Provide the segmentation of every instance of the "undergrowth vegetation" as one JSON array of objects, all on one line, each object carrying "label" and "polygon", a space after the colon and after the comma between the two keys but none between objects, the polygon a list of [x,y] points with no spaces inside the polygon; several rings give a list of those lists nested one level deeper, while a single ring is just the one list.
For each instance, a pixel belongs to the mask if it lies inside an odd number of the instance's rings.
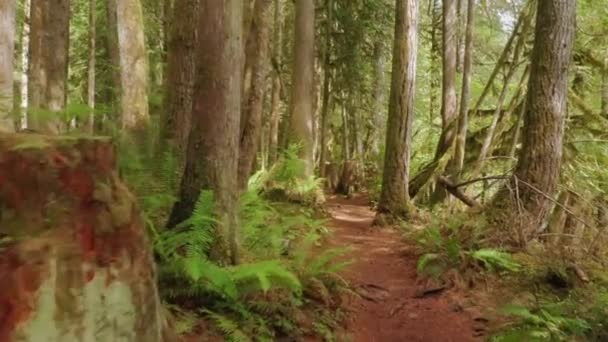
[{"label": "undergrowth vegetation", "polygon": [[572,248],[559,249],[549,241],[532,241],[525,249],[501,246],[485,238],[493,227],[479,215],[472,216],[468,213],[452,215],[447,220],[445,213],[434,218],[427,228],[407,232],[407,237],[417,243],[419,255],[417,269],[419,276],[435,279],[445,286],[463,287],[467,292],[479,287],[489,292],[492,299],[491,306],[499,308],[489,313],[497,317],[495,326],[491,327],[492,333],[491,341],[608,341],[608,273],[599,258],[595,258],[589,253],[585,254],[581,245],[575,252]]},{"label": "undergrowth vegetation", "polygon": [[[349,263],[344,257],[345,249],[318,250],[327,233],[322,216],[317,211],[316,205],[322,202],[321,180],[317,178],[305,179],[301,177],[301,160],[297,159],[298,146],[288,148],[276,165],[269,170],[259,172],[250,179],[248,189],[240,195],[239,208],[240,236],[243,262],[235,266],[220,266],[209,258],[215,239],[214,199],[211,191],[202,191],[190,218],[171,229],[164,228],[167,216],[176,198],[177,180],[179,176],[179,162],[171,151],[160,152],[149,149],[122,148],[133,144],[121,144],[120,171],[137,193],[151,234],[158,266],[160,294],[170,315],[173,330],[181,334],[219,334],[229,341],[272,341],[281,336],[294,337],[312,335],[331,341],[344,313],[340,310],[343,297],[352,294],[346,281],[337,273]],[[213,327],[210,332],[201,325]]]}]

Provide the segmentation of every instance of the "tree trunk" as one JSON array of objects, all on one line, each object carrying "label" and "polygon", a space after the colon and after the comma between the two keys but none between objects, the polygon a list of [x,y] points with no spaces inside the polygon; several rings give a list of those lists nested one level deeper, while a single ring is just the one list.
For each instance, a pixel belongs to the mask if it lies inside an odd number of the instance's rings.
[{"label": "tree trunk", "polygon": [[12,0],[0,2],[0,132],[10,132],[14,130],[13,115],[13,88],[14,84],[13,80],[14,60],[15,31],[16,1]]},{"label": "tree trunk", "polygon": [[290,143],[300,144],[301,147],[300,156],[305,163],[305,168],[302,173],[306,177],[312,176],[314,171],[313,148],[313,98],[314,56],[314,20],[315,8],[313,0],[296,0],[295,36],[292,90],[292,103],[290,123]]},{"label": "tree trunk", "polygon": [[236,214],[238,194],[237,185],[237,178],[242,81],[242,68],[236,66],[242,66],[242,2],[237,0],[205,1],[200,3],[197,45],[197,69],[192,121],[192,125],[188,141],[185,170],[181,181],[179,200],[175,205],[169,219],[168,226],[172,227],[190,217],[202,190],[213,190],[216,210],[219,222],[217,229],[216,242],[211,258],[221,263],[238,263],[237,220]]},{"label": "tree trunk", "polygon": [[608,119],[608,50],[604,59],[604,63],[602,77],[602,93],[601,97],[602,113],[603,116]]},{"label": "tree trunk", "polygon": [[[505,76],[503,85],[498,98],[496,102],[495,109],[492,120],[485,138],[482,144],[473,172],[473,179],[480,172],[483,167],[485,160],[490,153],[491,148],[499,121],[502,117],[501,110],[509,89],[510,82],[516,71],[525,46],[528,30],[530,26],[530,21],[525,19],[518,41],[514,49],[513,58],[510,64],[508,72]],[[522,83],[525,79],[527,72],[527,70],[522,77]],[[517,89],[521,89],[522,84]]]},{"label": "tree trunk", "polygon": [[281,97],[281,84],[279,71],[281,62],[282,42],[281,1],[283,0],[274,0],[274,7],[273,41],[272,62],[273,67],[272,76],[272,83],[271,106],[269,129],[269,161],[268,159],[269,165],[273,165],[278,158],[279,140],[280,107]]},{"label": "tree trunk", "polygon": [[89,50],[87,70],[87,103],[91,111],[86,119],[84,126],[85,126],[85,131],[92,134],[94,130],[94,119],[95,97],[96,82],[95,78],[96,52],[96,0],[89,0]]},{"label": "tree trunk", "polygon": [[[541,14],[537,19],[535,37],[524,120],[522,149],[511,185],[498,193],[494,205],[504,211],[503,219],[505,224],[518,223],[520,237],[518,243],[524,244],[536,233],[544,229],[553,204],[548,197],[554,195],[559,177],[562,157],[567,93],[568,70],[572,54],[576,12],[576,0],[539,0],[537,13]],[[508,188],[516,190],[510,195]]]},{"label": "tree trunk", "polygon": [[113,111],[116,116],[115,121],[120,122],[121,118],[120,114],[121,90],[120,56],[118,41],[117,16],[117,7],[116,0],[107,0],[107,17],[108,29],[106,34],[107,36],[107,45],[109,57],[109,61],[111,66],[111,74],[112,78],[111,91],[113,96],[112,103],[112,107]]},{"label": "tree trunk", "polygon": [[246,46],[245,81],[245,91],[243,95],[242,108],[238,176],[239,189],[244,190],[247,186],[248,180],[252,173],[254,163],[259,149],[262,126],[262,117],[265,85],[268,69],[268,57],[271,5],[273,0],[256,0]]},{"label": "tree trunk", "polygon": [[147,128],[149,121],[147,87],[148,89],[147,58],[146,48],[144,43],[143,14],[140,0],[117,0],[116,5],[116,20],[118,36],[118,46],[120,63],[119,67],[121,83],[121,124],[122,128],[132,132],[142,132]]},{"label": "tree trunk", "polygon": [[430,64],[429,72],[430,74],[429,105],[429,122],[432,122],[435,114],[437,99],[437,95],[439,86],[438,67],[439,62],[438,62],[440,54],[439,34],[441,22],[441,9],[438,3],[439,0],[430,0],[430,4],[431,28]]},{"label": "tree trunk", "polygon": [[372,141],[372,153],[374,157],[374,161],[381,153],[381,140],[385,132],[385,115],[383,115],[385,108],[385,99],[383,86],[384,84],[384,48],[382,43],[379,39],[374,45],[374,78],[373,101],[373,133],[371,141]]},{"label": "tree trunk", "polygon": [[59,116],[61,111],[65,109],[67,96],[69,32],[70,5],[69,0],[52,1],[48,0],[32,0],[31,6],[29,80],[29,107],[34,110],[28,117],[28,127],[45,133],[58,134],[64,129],[65,124]]},{"label": "tree trunk", "polygon": [[328,124],[330,104],[331,97],[330,88],[332,70],[331,69],[331,37],[333,22],[333,0],[326,0],[325,4],[326,8],[325,38],[323,54],[324,61],[323,62],[324,77],[323,82],[323,92],[320,129],[320,144],[319,173],[320,177],[325,177],[325,172],[327,161],[327,156],[328,150],[327,146]]},{"label": "tree trunk", "polygon": [[391,86],[388,116],[385,160],[381,195],[378,207],[378,213],[406,217],[411,214],[408,187],[414,105],[418,33],[418,0],[396,0],[396,15]]},{"label": "tree trunk", "polygon": [[18,123],[15,127],[22,129],[27,127],[27,120],[28,116],[27,112],[28,106],[28,90],[29,80],[28,76],[29,54],[30,28],[30,0],[24,0],[23,5],[24,18],[23,21],[23,30],[21,33],[21,44],[20,59],[21,63],[20,82],[20,116],[18,119]]},{"label": "tree trunk", "polygon": [[192,110],[194,80],[195,76],[195,56],[196,34],[197,29],[199,0],[175,0],[169,32],[167,63],[167,108],[161,122],[161,132],[162,138],[182,153],[187,145],[188,134],[190,130]]},{"label": "tree trunk", "polygon": [[0,277],[2,281],[0,296],[0,341],[39,341],[57,342],[68,341],[161,341],[161,306],[157,290],[155,267],[149,240],[134,197],[120,180],[116,171],[116,157],[113,143],[105,138],[77,139],[24,134],[0,135],[0,213],[0,234],[3,238],[0,250]]},{"label": "tree trunk", "polygon": [[473,34],[475,10],[475,0],[467,0],[466,23],[464,49],[463,74],[461,95],[458,120],[458,130],[454,155],[454,164],[455,166],[453,175],[459,177],[463,169],[466,149],[466,142],[468,126],[468,115],[470,95],[473,53]]},{"label": "tree trunk", "polygon": [[441,109],[442,127],[442,131],[437,148],[435,158],[437,160],[451,147],[457,132],[456,122],[457,116],[456,72],[457,52],[457,41],[456,37],[457,27],[456,22],[457,0],[444,0],[443,7],[443,16],[442,27],[443,31],[442,42],[442,58],[443,66],[442,89],[442,105]]}]

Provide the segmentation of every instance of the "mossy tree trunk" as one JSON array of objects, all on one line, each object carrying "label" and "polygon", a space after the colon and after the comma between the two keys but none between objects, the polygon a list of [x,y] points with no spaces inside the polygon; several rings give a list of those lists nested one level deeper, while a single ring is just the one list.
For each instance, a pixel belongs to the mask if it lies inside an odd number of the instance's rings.
[{"label": "mossy tree trunk", "polygon": [[543,13],[537,19],[535,36],[524,118],[522,149],[520,153],[514,176],[509,187],[502,189],[497,195],[494,205],[498,210],[497,219],[502,220],[505,225],[516,225],[518,229],[517,243],[524,244],[536,234],[544,229],[553,206],[552,198],[556,190],[560,173],[563,150],[564,129],[567,107],[566,102],[568,90],[568,72],[572,54],[575,27],[576,1],[570,0],[539,0],[537,13]]},{"label": "mossy tree trunk", "polygon": [[216,242],[211,257],[221,263],[238,263],[237,219],[236,214],[238,197],[237,178],[239,147],[239,134],[241,110],[242,72],[243,58],[242,43],[243,3],[237,0],[225,1],[204,1],[200,3],[197,48],[197,68],[191,129],[186,154],[186,163],[180,187],[179,201],[175,204],[169,219],[168,226],[172,227],[190,217],[202,190],[209,190],[213,191],[219,223],[217,227]]},{"label": "mossy tree trunk", "polygon": [[52,342],[75,341],[113,341],[152,342],[161,341],[161,307],[157,291],[154,261],[144,224],[139,214],[135,198],[117,176],[115,149],[110,140],[103,138],[91,138],[81,139],[22,134],[0,134],[0,258],[0,341],[45,341]]},{"label": "mossy tree trunk", "polygon": [[414,111],[414,104],[417,54],[418,42],[418,13],[419,9],[417,0],[396,0],[396,19],[394,41],[392,74],[388,116],[385,159],[382,188],[378,209],[379,213],[391,216],[406,217],[410,214],[410,198],[408,192],[409,169]]}]

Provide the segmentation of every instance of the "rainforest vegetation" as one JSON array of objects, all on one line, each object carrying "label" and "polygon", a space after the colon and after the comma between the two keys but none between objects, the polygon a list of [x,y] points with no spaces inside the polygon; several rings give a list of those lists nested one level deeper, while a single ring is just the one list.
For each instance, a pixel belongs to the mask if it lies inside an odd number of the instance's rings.
[{"label": "rainforest vegetation", "polygon": [[124,341],[129,342],[186,341],[608,341],[608,0],[0,0],[0,342]]}]

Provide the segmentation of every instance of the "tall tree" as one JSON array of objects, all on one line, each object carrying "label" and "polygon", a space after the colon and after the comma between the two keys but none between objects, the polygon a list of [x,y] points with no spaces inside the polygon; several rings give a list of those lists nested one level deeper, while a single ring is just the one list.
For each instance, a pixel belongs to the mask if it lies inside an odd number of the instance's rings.
[{"label": "tall tree", "polygon": [[30,55],[28,71],[29,77],[28,87],[29,107],[34,110],[28,116],[28,127],[47,133],[61,133],[64,125],[60,117],[56,114],[64,109],[66,105],[67,93],[69,34],[70,4],[69,0],[32,0],[31,5],[30,32]]},{"label": "tall tree", "polygon": [[148,74],[147,55],[144,40],[143,14],[140,0],[117,0],[116,5],[116,26],[118,34],[119,65],[121,85],[120,89],[121,107],[121,128],[131,131],[142,132],[147,126],[149,121],[148,104]]},{"label": "tall tree", "polygon": [[603,69],[602,76],[602,97],[601,95],[602,103],[601,101],[602,109],[602,115],[607,118],[608,118],[608,51],[605,52],[605,53]]},{"label": "tall tree", "polygon": [[292,111],[290,124],[291,138],[290,142],[300,144],[301,148],[301,157],[305,163],[305,168],[303,172],[305,176],[312,176],[314,167],[313,154],[313,98],[314,56],[314,22],[315,8],[313,0],[295,0],[295,35],[292,89]]},{"label": "tall tree", "polygon": [[[91,109],[95,109],[95,103],[96,81],[95,77],[96,53],[96,1],[94,0],[89,0],[89,45],[87,69],[87,104]],[[93,133],[94,127],[94,112],[92,111],[88,116],[85,123],[85,130],[90,133]]]},{"label": "tall tree", "polygon": [[385,115],[383,115],[385,108],[385,96],[383,87],[384,81],[384,47],[380,39],[374,44],[374,78],[373,101],[373,126],[372,153],[375,157],[380,155],[381,145],[381,140],[384,132],[384,128],[386,121],[381,122]]},{"label": "tall tree", "polygon": [[236,208],[238,196],[237,185],[237,178],[242,81],[242,70],[241,66],[243,55],[241,38],[243,9],[242,2],[238,0],[226,0],[224,1],[204,1],[200,2],[197,47],[197,67],[191,130],[188,141],[185,170],[181,181],[179,200],[174,206],[167,226],[172,227],[190,217],[202,190],[209,190],[213,191],[218,220],[217,233],[212,258],[221,263],[238,263],[237,225]]},{"label": "tall tree", "polygon": [[457,57],[457,2],[456,0],[443,0],[442,43],[442,61],[443,65],[442,86],[442,101],[441,108],[442,130],[438,144],[435,159],[439,158],[449,149],[453,142],[456,134],[457,104],[456,81]]},{"label": "tall tree", "polygon": [[551,198],[556,190],[562,159],[565,120],[567,108],[566,103],[568,88],[568,71],[572,54],[576,12],[576,0],[538,0],[537,19],[524,121],[522,148],[513,178],[509,187],[502,189],[497,195],[494,205],[504,211],[505,224],[511,224],[516,221],[519,225],[519,243],[525,243],[533,235],[543,228],[553,205]]},{"label": "tall tree", "polygon": [[16,1],[3,1],[0,5],[0,131],[9,132],[13,130],[14,126],[12,118],[13,102],[12,96],[13,92],[14,49],[15,35],[15,29]]},{"label": "tall tree", "polygon": [[412,132],[412,125],[414,114],[414,105],[416,70],[418,35],[418,13],[419,9],[418,0],[397,0],[391,85],[388,116],[384,170],[381,195],[378,207],[379,214],[406,217],[411,214],[408,187]]},{"label": "tall tree", "polygon": [[475,8],[475,0],[467,0],[466,23],[465,34],[463,70],[462,86],[459,110],[458,119],[458,129],[454,157],[454,170],[457,177],[462,170],[464,163],[466,147],[466,141],[468,126],[468,115],[470,95],[473,54],[473,35]]},{"label": "tall tree", "polygon": [[319,174],[321,177],[325,177],[325,172],[328,149],[327,148],[328,125],[330,102],[331,95],[330,91],[331,75],[331,40],[333,17],[333,0],[325,0],[326,14],[326,21],[324,27],[325,31],[323,55],[323,91],[320,126],[320,139]]},{"label": "tall tree", "polygon": [[244,189],[251,174],[260,143],[262,128],[262,117],[265,83],[268,72],[268,62],[269,34],[271,19],[271,8],[272,0],[256,0],[253,11],[245,52],[246,59],[245,66],[245,87],[243,96],[241,124],[239,159],[239,188]]},{"label": "tall tree", "polygon": [[164,139],[172,144],[177,150],[182,151],[186,148],[191,119],[195,70],[195,50],[199,0],[176,0],[173,6],[168,33],[168,44],[167,59],[168,67],[167,78],[166,113],[161,120],[161,134]]},{"label": "tall tree", "polygon": [[268,145],[269,161],[271,165],[276,161],[278,156],[279,140],[280,107],[281,101],[281,90],[280,68],[282,56],[282,23],[281,18],[282,0],[274,0],[274,16],[272,46],[272,62],[273,68],[272,73],[271,108],[269,123]]},{"label": "tall tree", "polygon": [[161,123],[161,133],[164,139],[171,142],[177,150],[184,151],[188,142],[188,134],[190,130],[190,121],[192,114],[192,94],[194,90],[194,79],[196,67],[195,56],[196,34],[198,19],[199,0],[175,0],[172,10],[171,19],[168,26],[167,75],[167,109]]}]

